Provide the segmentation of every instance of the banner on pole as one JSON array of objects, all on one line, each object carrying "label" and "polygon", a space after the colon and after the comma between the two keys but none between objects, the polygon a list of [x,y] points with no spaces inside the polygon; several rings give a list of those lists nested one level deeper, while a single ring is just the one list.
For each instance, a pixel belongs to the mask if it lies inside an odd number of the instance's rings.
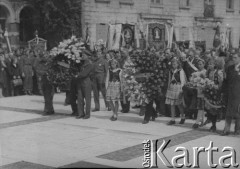
[{"label": "banner on pole", "polygon": [[121,41],[121,47],[128,48],[132,47],[132,48],[134,47],[135,33],[135,27],[134,25],[126,24],[122,24],[122,32],[121,36],[122,34]]},{"label": "banner on pole", "polygon": [[165,26],[164,24],[156,23],[152,23],[148,24],[148,44],[150,48],[154,47],[157,50],[164,49],[166,45],[165,42]]}]

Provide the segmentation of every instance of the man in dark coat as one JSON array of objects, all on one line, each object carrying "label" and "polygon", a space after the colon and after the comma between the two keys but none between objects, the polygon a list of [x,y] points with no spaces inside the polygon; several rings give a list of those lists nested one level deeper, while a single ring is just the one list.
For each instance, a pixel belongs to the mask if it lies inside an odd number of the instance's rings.
[{"label": "man in dark coat", "polygon": [[[190,118],[195,118],[196,118],[197,114],[196,106],[197,98],[197,91],[193,89],[188,88],[184,86],[183,89],[184,100],[186,107],[186,116]],[[182,61],[182,67],[186,75],[187,80],[188,82],[190,78],[192,74],[198,70],[197,67],[197,63],[198,59],[195,56],[195,52],[193,49],[189,49],[188,57],[186,59],[186,57],[182,55],[181,57]],[[193,116],[194,114],[194,117]]]},{"label": "man in dark coat", "polygon": [[226,77],[223,88],[227,89],[226,90],[227,102],[227,109],[225,121],[225,126],[224,130],[222,134],[223,136],[231,134],[230,133],[230,131],[232,119],[235,119],[235,133],[236,135],[240,135],[240,90],[240,56],[239,54],[235,54],[234,53],[233,58],[234,65],[229,66],[227,72]]},{"label": "man in dark coat", "polygon": [[7,84],[5,93],[5,97],[12,96],[12,89],[11,84],[10,69],[12,61],[12,54],[5,53],[5,65],[7,66],[6,73],[6,84]]},{"label": "man in dark coat", "polygon": [[[82,58],[84,63],[83,64],[80,72],[77,76],[78,82],[78,116],[75,118],[79,119],[83,118],[84,119],[88,119],[90,118],[91,100],[91,88],[92,90],[90,76],[94,68],[91,62],[90,61],[89,57],[91,57],[92,53],[86,50],[82,52],[84,53],[83,54]],[[85,104],[85,108],[84,110],[84,106]]]},{"label": "man in dark coat", "polygon": [[1,91],[0,95],[0,99],[2,97],[6,97],[7,85],[8,85],[7,82],[7,67],[4,60],[5,60],[3,51],[0,51],[0,93]]},{"label": "man in dark coat", "polygon": [[[18,59],[16,56],[14,59],[13,57],[12,64],[10,66],[9,70],[11,83],[12,93],[13,96],[17,96],[20,95],[23,85],[21,76],[22,74],[20,67],[18,63]],[[17,81],[19,82],[17,84],[12,82],[14,81],[12,80]]]},{"label": "man in dark coat", "polygon": [[55,92],[53,84],[50,82],[49,77],[47,73],[47,71],[49,67],[47,64],[47,58],[42,58],[40,62],[42,63],[41,72],[42,77],[41,75],[42,90],[44,98],[45,103],[43,116],[52,115],[56,112],[54,112],[53,103],[53,97]]},{"label": "man in dark coat", "polygon": [[78,79],[76,78],[72,78],[70,83],[69,98],[70,103],[72,111],[72,116],[77,116],[78,114],[77,102],[78,94]]}]

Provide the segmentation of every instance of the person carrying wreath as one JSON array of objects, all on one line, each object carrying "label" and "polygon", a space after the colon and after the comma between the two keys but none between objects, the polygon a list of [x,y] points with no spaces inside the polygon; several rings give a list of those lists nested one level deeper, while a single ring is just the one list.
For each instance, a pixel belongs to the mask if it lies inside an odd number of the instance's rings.
[{"label": "person carrying wreath", "polygon": [[56,114],[55,113],[53,105],[53,99],[55,91],[54,85],[52,83],[50,79],[50,77],[48,71],[50,67],[50,65],[48,63],[48,58],[45,56],[44,55],[42,59],[41,57],[42,68],[41,69],[41,86],[43,94],[44,100],[44,111],[42,115],[45,116]]},{"label": "person carrying wreath", "polygon": [[[219,91],[220,92],[221,92],[223,81],[223,64],[221,59],[216,59],[218,60],[211,59],[208,63],[208,69],[206,75],[208,79],[212,80],[217,87]],[[205,126],[208,122],[212,122],[212,127],[211,125],[210,131],[215,132],[216,132],[216,125],[218,112],[220,112],[222,111],[218,109],[220,108],[215,108],[210,105],[206,103],[205,107],[207,111],[207,119],[204,124]],[[221,100],[221,98],[218,99]]]},{"label": "person carrying wreath", "polygon": [[172,68],[171,69],[169,73],[169,80],[168,87],[166,95],[166,99],[165,103],[171,106],[171,121],[168,122],[167,125],[173,125],[176,123],[175,120],[175,107],[178,106],[180,113],[181,120],[179,124],[184,124],[185,122],[185,117],[183,105],[183,93],[182,88],[186,82],[186,77],[185,73],[181,67],[180,60],[179,62],[178,58],[174,57],[171,61]]},{"label": "person carrying wreath", "polygon": [[235,135],[239,135],[240,133],[240,88],[240,57],[239,53],[235,53],[233,56],[233,59],[234,65],[228,67],[227,71],[226,76],[225,82],[223,88],[227,89],[226,90],[227,104],[227,109],[225,121],[225,126],[224,131],[220,134],[224,136],[225,136],[230,134],[230,130],[232,119],[235,119]]},{"label": "person carrying wreath", "polygon": [[113,58],[110,62],[109,77],[108,81],[106,85],[107,86],[106,99],[109,103],[113,112],[113,114],[111,118],[109,119],[112,121],[116,121],[118,117],[119,103],[121,95],[121,75],[122,69],[119,68],[119,62],[114,59]]},{"label": "person carrying wreath", "polygon": [[86,50],[84,50],[82,56],[83,64],[79,73],[76,77],[77,78],[77,82],[78,102],[78,108],[77,106],[78,114],[76,118],[77,119],[81,119],[81,118],[85,119],[89,119],[90,118],[91,100],[91,91],[92,89],[90,77],[91,74],[94,70],[93,64],[91,63],[90,58],[92,54],[90,51]]}]

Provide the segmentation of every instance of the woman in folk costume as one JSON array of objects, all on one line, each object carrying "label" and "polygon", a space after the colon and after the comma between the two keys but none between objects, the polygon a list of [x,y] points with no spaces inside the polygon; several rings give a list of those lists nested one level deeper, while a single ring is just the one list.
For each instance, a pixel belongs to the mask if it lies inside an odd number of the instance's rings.
[{"label": "woman in folk costume", "polygon": [[[202,90],[203,89],[199,88],[197,90],[197,111],[198,109],[197,118],[195,124],[194,123],[192,127],[195,129],[198,128],[198,127],[203,125],[204,121],[204,113],[205,103],[204,96],[202,92]],[[198,68],[198,72],[200,75],[200,77],[205,78],[206,76],[206,69],[204,68],[205,66],[205,61],[201,59],[200,58],[197,62]]]},{"label": "woman in folk costume", "polygon": [[18,64],[18,59],[16,56],[14,59],[13,57],[12,64],[10,66],[9,70],[11,82],[12,82],[13,95],[13,96],[17,96],[21,94],[20,93],[22,89],[22,80],[21,76],[22,74],[19,63]]},{"label": "woman in folk costume", "polygon": [[109,78],[107,84],[106,100],[108,101],[111,107],[111,109],[113,112],[113,114],[111,118],[109,119],[112,121],[116,121],[118,117],[119,101],[120,101],[121,91],[121,71],[123,71],[119,68],[118,63],[117,61],[113,59],[110,63]]},{"label": "woman in folk costume", "polygon": [[170,72],[169,73],[169,80],[168,87],[166,95],[166,104],[171,105],[171,114],[172,120],[167,123],[168,125],[172,125],[176,123],[175,120],[175,107],[178,106],[181,116],[181,120],[179,124],[184,124],[185,122],[185,117],[183,105],[183,99],[182,88],[186,82],[186,77],[185,73],[181,67],[181,66],[180,62],[178,58],[174,57],[171,61],[172,67]]},{"label": "woman in folk costume", "polygon": [[26,57],[25,55],[22,62],[23,65],[22,70],[23,68],[22,76],[24,79],[24,88],[25,94],[32,95],[33,85],[33,74],[34,76],[33,67],[33,58],[34,54],[33,51],[27,51],[26,53]]},{"label": "woman in folk costume", "polygon": [[[223,64],[224,64],[221,59],[213,60],[213,59],[208,62],[208,69],[206,74],[207,78],[208,78],[214,82],[214,83],[217,87],[220,92],[221,92],[221,90],[223,82]],[[215,132],[216,132],[216,127],[217,117],[219,113],[217,112],[221,112],[221,106],[220,108],[214,107],[216,106],[211,105],[206,102],[205,109],[206,107],[207,112],[207,116],[208,118],[204,124],[205,126],[208,122],[212,122],[212,127],[211,125],[210,131]],[[218,99],[221,100],[221,98]]]}]

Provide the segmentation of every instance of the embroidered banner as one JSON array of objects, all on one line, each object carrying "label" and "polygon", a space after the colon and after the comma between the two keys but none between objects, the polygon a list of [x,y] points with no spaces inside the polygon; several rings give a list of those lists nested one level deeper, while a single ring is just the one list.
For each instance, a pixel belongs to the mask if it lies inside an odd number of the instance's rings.
[{"label": "embroidered banner", "polygon": [[156,23],[150,23],[148,26],[148,44],[150,48],[152,47],[156,47],[154,48],[158,50],[160,49],[164,49],[166,44],[165,43],[166,38],[165,37],[165,26],[164,24]]},{"label": "embroidered banner", "polygon": [[121,47],[125,47],[128,48],[132,47],[132,48],[134,47],[135,33],[135,25],[126,24],[122,24],[122,36]]},{"label": "embroidered banner", "polygon": [[121,36],[122,24],[118,24],[114,25],[109,25],[108,38],[107,46],[109,50],[119,50],[120,48],[120,40]]}]

